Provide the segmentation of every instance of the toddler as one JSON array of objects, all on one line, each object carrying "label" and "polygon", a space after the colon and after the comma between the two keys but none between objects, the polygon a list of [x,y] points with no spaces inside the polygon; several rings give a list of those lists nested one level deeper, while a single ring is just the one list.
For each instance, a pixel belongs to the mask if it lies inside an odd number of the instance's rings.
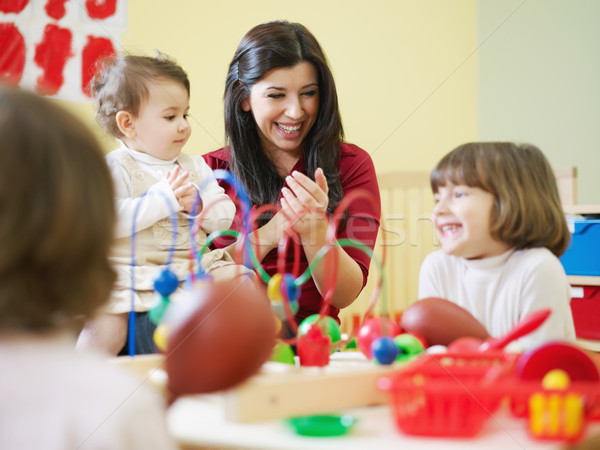
[{"label": "toddler", "polygon": [[[126,353],[128,311],[132,310],[131,289],[135,289],[133,304],[136,314],[136,353],[150,353],[154,351],[152,336],[155,326],[149,319],[147,312],[152,308],[157,297],[154,291],[154,282],[160,268],[164,269],[170,255],[174,256],[170,266],[180,282],[179,291],[190,268],[190,250],[192,246],[189,221],[191,214],[199,214],[207,207],[199,231],[194,235],[199,249],[205,242],[207,233],[230,228],[236,207],[213,177],[212,171],[200,156],[192,157],[181,151],[192,133],[188,117],[189,111],[190,83],[183,69],[167,57],[160,54],[156,57],[128,55],[110,59],[92,81],[92,92],[97,104],[97,120],[108,133],[120,141],[120,147],[106,156],[112,175],[116,192],[117,216],[116,236],[111,255],[111,260],[119,275],[107,309],[86,326],[79,339],[79,347],[93,346],[113,354]],[[224,250],[216,250],[203,255],[202,269],[217,279],[230,277],[247,270],[235,264]],[[135,218],[135,267],[132,268],[132,225]],[[172,224],[172,210],[177,214],[176,230]],[[174,253],[170,253],[174,230],[176,234]],[[193,211],[200,194],[199,206]],[[132,269],[135,277],[132,285]]]}]

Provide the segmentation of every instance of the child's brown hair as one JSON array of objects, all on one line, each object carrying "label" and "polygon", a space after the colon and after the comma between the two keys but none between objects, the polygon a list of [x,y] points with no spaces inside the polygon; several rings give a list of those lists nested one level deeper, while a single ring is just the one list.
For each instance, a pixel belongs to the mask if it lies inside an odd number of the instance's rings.
[{"label": "child's brown hair", "polygon": [[90,316],[107,299],[116,276],[108,261],[108,252],[112,242],[115,217],[112,180],[99,143],[90,130],[77,118],[55,103],[34,94],[0,86],[0,192],[0,329],[24,329],[32,331],[42,331],[74,324],[74,320]]},{"label": "child's brown hair", "polygon": [[451,183],[479,188],[494,195],[494,204],[491,214],[491,236],[518,249],[538,247],[546,247],[557,256],[562,255],[568,246],[570,235],[560,200],[556,179],[552,167],[540,149],[530,144],[517,144],[509,142],[477,142],[460,145],[441,159],[432,172],[430,178],[432,191],[436,193],[439,187]]}]

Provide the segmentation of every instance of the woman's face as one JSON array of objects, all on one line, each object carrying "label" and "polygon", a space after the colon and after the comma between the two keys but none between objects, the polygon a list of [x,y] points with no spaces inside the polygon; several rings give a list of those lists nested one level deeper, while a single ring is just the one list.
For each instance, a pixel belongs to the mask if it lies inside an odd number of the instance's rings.
[{"label": "woman's face", "polygon": [[256,122],[263,150],[273,157],[277,158],[277,153],[284,152],[299,158],[302,153],[302,143],[315,121],[319,107],[318,75],[314,66],[308,62],[302,62],[290,68],[277,68],[267,72],[265,76],[251,87],[249,98],[241,104],[244,111],[251,111]]}]

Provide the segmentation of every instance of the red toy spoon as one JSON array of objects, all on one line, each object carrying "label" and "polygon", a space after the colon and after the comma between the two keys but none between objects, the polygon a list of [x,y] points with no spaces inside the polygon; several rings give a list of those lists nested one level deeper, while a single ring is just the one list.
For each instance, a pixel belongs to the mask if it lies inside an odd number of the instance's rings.
[{"label": "red toy spoon", "polygon": [[536,329],[548,318],[552,311],[551,309],[547,308],[529,314],[519,321],[508,333],[501,337],[497,338],[490,338],[484,341],[479,347],[478,351],[497,350],[501,350],[509,343],[523,336],[528,334]]},{"label": "red toy spoon", "polygon": [[489,338],[484,341],[471,337],[465,337],[459,338],[452,342],[448,347],[448,351],[454,353],[476,351],[501,350],[509,343],[537,329],[548,317],[551,313],[551,309],[547,308],[529,314],[519,321],[508,333],[501,337],[497,338]]}]

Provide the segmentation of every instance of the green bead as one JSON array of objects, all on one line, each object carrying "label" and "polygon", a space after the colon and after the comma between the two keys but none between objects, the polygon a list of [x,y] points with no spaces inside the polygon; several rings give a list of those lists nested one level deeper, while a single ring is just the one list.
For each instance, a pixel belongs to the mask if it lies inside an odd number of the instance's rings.
[{"label": "green bead", "polygon": [[399,349],[399,353],[395,360],[399,361],[405,361],[424,351],[424,347],[419,339],[407,333],[403,333],[394,337],[394,341]]},{"label": "green bead", "polygon": [[295,365],[294,353],[290,345],[284,342],[277,342],[274,347],[269,361],[274,361],[288,364]]},{"label": "green bead", "polygon": [[[328,316],[323,316],[320,322],[320,326],[322,330],[328,334],[331,339],[331,343],[335,343],[341,340],[341,332],[338,323],[332,317]],[[306,334],[310,328],[319,318],[319,314],[314,314],[304,319],[299,326],[298,331],[298,336]]]}]

